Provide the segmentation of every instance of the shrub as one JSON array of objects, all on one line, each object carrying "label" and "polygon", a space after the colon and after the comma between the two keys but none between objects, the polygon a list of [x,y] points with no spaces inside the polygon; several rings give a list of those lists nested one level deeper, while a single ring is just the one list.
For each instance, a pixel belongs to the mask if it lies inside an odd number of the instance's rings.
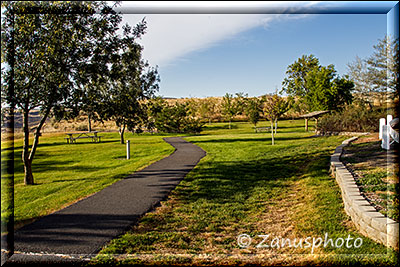
[{"label": "shrub", "polygon": [[365,106],[359,105],[350,105],[341,111],[333,112],[324,116],[318,120],[317,130],[321,132],[379,132],[379,118],[385,118],[386,116],[387,110],[382,108],[367,109]]},{"label": "shrub", "polygon": [[88,131],[88,127],[87,124],[81,124],[83,123],[79,124],[78,124],[74,127],[76,131]]},{"label": "shrub", "polygon": [[150,127],[147,128],[156,128],[158,132],[177,133],[200,133],[204,124],[203,122],[191,115],[188,104],[184,103],[179,103],[177,102],[173,105],[169,105],[163,99],[158,99],[153,101],[150,105],[149,110],[151,119],[148,124]]}]

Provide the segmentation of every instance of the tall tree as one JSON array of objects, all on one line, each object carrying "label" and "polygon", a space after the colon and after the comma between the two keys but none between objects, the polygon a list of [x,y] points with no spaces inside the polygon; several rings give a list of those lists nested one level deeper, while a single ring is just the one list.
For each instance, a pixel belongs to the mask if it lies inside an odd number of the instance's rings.
[{"label": "tall tree", "polygon": [[346,104],[352,101],[351,91],[353,90],[354,84],[345,77],[341,78],[337,75],[333,65],[323,66],[320,65],[318,59],[311,55],[309,56],[303,56],[292,64],[288,66],[287,75],[283,82],[283,87],[281,91],[287,93],[288,95],[296,98],[296,104],[302,107],[302,112],[309,111],[324,110],[329,109],[336,110],[342,108]]},{"label": "tall tree", "polygon": [[372,106],[372,100],[374,95],[379,96],[379,100],[381,104],[389,95],[397,92],[396,86],[398,86],[399,66],[398,61],[398,39],[394,39],[386,35],[383,39],[379,39],[377,44],[373,46],[374,52],[372,55],[364,59],[358,57],[352,62],[348,63],[348,75],[355,85],[355,89],[361,101],[366,103]]},{"label": "tall tree", "polygon": [[307,78],[307,74],[312,70],[320,67],[319,60],[315,56],[311,54],[312,55],[304,55],[292,64],[288,66],[286,73],[287,76],[282,83],[283,87],[283,91],[289,95],[292,95],[298,97],[303,97],[307,95],[310,89],[306,86]]},{"label": "tall tree", "polygon": [[[103,30],[105,34],[111,33],[116,29],[110,25],[118,16],[106,2],[45,2],[33,1],[25,2],[11,1],[2,3],[3,14],[2,25],[2,47],[11,47],[2,51],[2,62],[8,65],[2,71],[4,75],[4,86],[2,86],[2,101],[9,105],[13,105],[23,113],[23,128],[24,136],[22,158],[24,166],[24,181],[25,185],[34,184],[32,164],[38,146],[42,128],[51,111],[56,107],[60,107],[67,103],[75,91],[74,82],[74,76],[79,70],[79,66],[92,55],[85,52],[84,47],[89,40],[96,37],[93,33],[98,30]],[[29,141],[31,127],[29,123],[29,112],[34,109],[40,109],[42,117],[39,123],[35,128],[33,143],[31,147]],[[97,29],[90,28],[94,24],[102,26]],[[14,85],[13,94],[10,94],[9,87]]]},{"label": "tall tree", "polygon": [[[141,56],[142,48],[139,44],[132,42],[131,37],[124,39],[125,47],[120,51],[114,55],[114,61],[111,67],[111,75],[109,97],[106,102],[108,107],[106,117],[114,121],[119,129],[120,139],[121,144],[124,144],[124,137],[125,129],[133,131],[135,128],[145,124],[146,120],[146,112],[144,106],[143,101],[152,97],[159,87],[158,83],[160,80],[158,73],[157,68],[150,67],[148,63],[142,60]],[[145,31],[145,26],[135,30],[140,31],[135,35],[138,36]],[[126,29],[128,35],[132,29]]]},{"label": "tall tree", "polygon": [[366,59],[367,66],[370,83],[373,87],[373,91],[380,95],[380,99],[381,105],[387,96],[388,98],[388,94],[395,94],[398,86],[399,66],[398,49],[399,51],[399,40],[394,38],[390,36],[386,36],[382,39],[378,40],[377,44],[373,46],[374,52],[371,56]]},{"label": "tall tree", "polygon": [[354,84],[355,98],[363,103],[367,104],[372,108],[372,100],[371,96],[373,91],[369,73],[368,72],[367,65],[365,61],[357,56],[354,61],[347,64],[349,78]]}]

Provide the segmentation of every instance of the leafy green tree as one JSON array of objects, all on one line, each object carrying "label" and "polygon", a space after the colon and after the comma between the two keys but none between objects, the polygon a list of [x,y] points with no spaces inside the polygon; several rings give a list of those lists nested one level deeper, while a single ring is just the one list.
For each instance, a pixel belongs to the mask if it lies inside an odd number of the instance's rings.
[{"label": "leafy green tree", "polygon": [[313,55],[308,56],[304,55],[292,64],[288,66],[286,73],[287,77],[283,80],[283,91],[289,95],[295,96],[300,98],[304,97],[308,94],[309,90],[306,84],[307,82],[307,74],[312,70],[319,67],[319,60]]},{"label": "leafy green tree", "polygon": [[199,119],[197,119],[191,114],[188,103],[181,103],[177,102],[173,105],[169,105],[166,101],[161,98],[157,98],[155,99],[151,99],[148,104],[149,117],[152,122],[150,125],[157,129],[157,131],[161,132],[174,133],[197,133],[201,131],[203,124]]},{"label": "leafy green tree", "polygon": [[217,105],[215,98],[209,97],[205,98],[198,98],[200,99],[191,98],[186,101],[192,114],[193,115],[200,118],[205,121],[208,121],[210,125],[212,123],[211,122],[216,113]]},{"label": "leafy green tree", "polygon": [[251,123],[256,127],[257,124],[261,117],[260,114],[262,111],[261,103],[262,105],[261,99],[254,97],[250,98],[247,98],[246,101],[245,109],[245,113]]},{"label": "leafy green tree", "polygon": [[279,93],[275,93],[271,95],[267,95],[263,96],[262,101],[262,109],[265,116],[270,122],[271,124],[271,131],[272,145],[274,145],[274,135],[276,134],[277,130],[277,122],[280,117],[289,109],[289,101],[286,100],[282,97],[277,94]]},{"label": "leafy green tree", "polygon": [[[77,62],[78,66],[77,70],[74,74],[73,78],[74,84],[74,93],[68,102],[68,106],[64,105],[69,112],[62,114],[61,118],[68,118],[76,116],[82,112],[87,114],[88,122],[88,131],[92,130],[91,124],[92,120],[103,122],[105,97],[109,86],[109,67],[112,62],[113,56],[120,48],[123,44],[118,31],[122,18],[120,15],[115,15],[103,14],[103,20],[91,19],[89,24],[81,26],[91,34],[91,38],[85,39],[80,48],[80,54],[85,55],[85,60]],[[143,32],[143,28],[145,28],[145,24],[143,21],[136,26],[131,35],[139,37]],[[128,27],[128,31],[124,30],[125,36],[131,29],[126,25],[121,28]],[[104,24],[104,20],[107,20],[108,24]]]},{"label": "leafy green tree", "polygon": [[[147,114],[143,106],[143,101],[152,97],[159,87],[158,83],[160,81],[157,69],[151,67],[141,59],[141,55],[142,47],[128,38],[128,40],[123,40],[126,45],[123,49],[114,55],[114,61],[111,67],[110,84],[109,95],[107,101],[106,118],[115,121],[119,131],[121,144],[124,144],[124,135],[126,127],[129,131],[134,131],[139,127],[143,126],[147,120],[146,116]],[[137,32],[136,36],[140,35]],[[141,27],[140,30],[145,29]]]},{"label": "leafy green tree", "polygon": [[226,93],[223,97],[221,105],[222,111],[223,116],[229,121],[229,129],[231,129],[231,122],[234,116],[238,115],[243,113],[244,109],[245,98],[245,94],[243,93],[236,93],[236,97],[235,98],[232,94]]},{"label": "leafy green tree", "polygon": [[217,104],[215,99],[211,97],[207,97],[209,98],[200,99],[199,102],[198,110],[200,114],[201,117],[208,120],[208,121],[210,125],[213,117],[214,116],[215,116]]},{"label": "leafy green tree", "polygon": [[286,73],[287,75],[283,82],[283,87],[281,92],[285,92],[290,96],[295,97],[296,103],[302,110],[302,112],[309,111],[313,111],[330,109],[335,110],[341,109],[346,103],[351,103],[352,99],[351,91],[353,90],[354,85],[347,77],[341,78],[337,75],[333,65],[323,66],[319,65],[319,60],[312,55],[308,56],[303,56],[289,66]]},{"label": "leafy green tree", "polygon": [[[23,117],[23,128],[24,136],[22,158],[24,166],[24,181],[26,185],[34,183],[32,168],[32,163],[38,146],[42,128],[51,111],[68,103],[75,91],[74,80],[75,74],[79,71],[79,67],[90,58],[91,54],[86,53],[84,48],[87,42],[93,38],[97,38],[94,32],[100,30],[106,35],[116,30],[113,23],[118,20],[118,16],[106,2],[47,2],[31,1],[25,2],[11,1],[2,3],[3,14],[2,23],[2,48],[2,62],[7,66],[1,69],[4,80],[2,87],[2,102],[10,106],[11,110],[15,108],[21,110]],[[34,139],[31,148],[29,143],[30,127],[28,118],[29,112],[34,109],[40,109],[42,116],[40,122],[35,128]],[[99,25],[97,29],[92,28],[93,25]]]},{"label": "leafy green tree", "polygon": [[351,103],[352,97],[351,91],[353,90],[354,84],[350,81],[348,79],[336,77],[336,72],[331,64],[327,67],[322,66],[319,68],[315,68],[307,74],[306,86],[310,89],[308,93],[303,99],[309,108],[309,111],[328,110],[338,110],[344,107],[344,105]]},{"label": "leafy green tree", "polygon": [[223,97],[221,105],[222,107],[222,113],[224,116],[224,117],[228,119],[229,123],[229,129],[231,129],[231,121],[233,117],[237,114],[236,107],[234,103],[234,98],[232,94],[226,93]]},{"label": "leafy green tree", "polygon": [[200,111],[200,107],[201,99],[191,98],[190,98],[185,101],[185,102],[188,106],[190,112],[195,116],[204,120],[204,116],[202,115]]}]

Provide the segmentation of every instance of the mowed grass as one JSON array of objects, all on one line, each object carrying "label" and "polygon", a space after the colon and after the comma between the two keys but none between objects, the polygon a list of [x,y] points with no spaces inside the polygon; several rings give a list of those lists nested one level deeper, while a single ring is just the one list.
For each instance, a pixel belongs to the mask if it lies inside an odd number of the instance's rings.
[{"label": "mowed grass", "polygon": [[[119,133],[101,133],[102,143],[93,143],[87,139],[79,139],[76,144],[66,144],[64,139],[65,135],[60,133],[56,134],[47,133],[41,137],[39,146],[33,162],[34,185],[25,186],[23,181],[22,146],[22,138],[16,139],[14,147],[15,154],[14,169],[14,221],[17,226],[62,208],[80,199],[90,195],[108,186],[129,174],[142,168],[172,153],[174,148],[162,140],[163,136],[142,136],[126,133],[126,139],[131,141],[131,159],[126,161],[126,146],[119,143]],[[2,221],[6,220],[7,209],[9,200],[6,194],[7,190],[6,176],[2,173]],[[7,155],[9,142],[3,141],[2,146],[2,169],[4,169]]]},{"label": "mowed grass", "polygon": [[[393,251],[359,234],[344,211],[339,187],[329,173],[329,159],[335,148],[347,137],[343,136],[321,137],[312,137],[313,133],[304,132],[303,121],[289,121],[279,121],[275,144],[271,146],[270,133],[255,133],[249,123],[235,123],[233,129],[227,129],[227,124],[220,123],[209,126],[198,136],[189,137],[185,139],[203,148],[208,154],[200,162],[171,193],[168,200],[164,201],[154,212],[146,214],[135,227],[125,234],[111,241],[91,264],[146,264],[169,265],[237,265],[250,264],[261,265],[348,264],[396,265],[396,255]],[[334,242],[338,238],[362,238],[362,244],[359,248],[342,246],[338,248],[329,245],[316,247],[313,251],[305,246],[296,248],[282,247],[271,247],[271,240],[283,237],[291,240],[309,237],[314,238],[324,238],[326,233]],[[248,234],[252,239],[252,243],[246,248],[239,247],[237,239],[240,234]],[[259,235],[269,235],[269,239],[264,243],[270,247],[256,248],[264,238]],[[268,125],[264,121],[260,126]]]}]

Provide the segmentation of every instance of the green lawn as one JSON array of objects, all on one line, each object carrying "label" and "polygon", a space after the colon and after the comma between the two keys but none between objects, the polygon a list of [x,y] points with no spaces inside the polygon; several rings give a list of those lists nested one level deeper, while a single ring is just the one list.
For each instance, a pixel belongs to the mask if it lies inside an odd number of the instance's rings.
[{"label": "green lawn", "polygon": [[[233,123],[233,129],[228,129],[228,123],[215,123],[206,126],[201,134],[184,138],[203,148],[208,153],[158,208],[144,216],[132,230],[111,242],[91,264],[107,263],[144,264],[218,265],[225,264],[287,265],[324,264],[338,262],[342,264],[356,263],[372,263],[376,265],[395,265],[397,260],[393,251],[359,234],[344,211],[339,188],[328,172],[330,154],[347,136],[314,137],[312,132],[304,133],[304,121],[280,121],[274,147],[271,143],[270,133],[255,133],[250,123]],[[162,136],[128,134],[127,139],[131,140],[131,161],[125,160],[125,145],[118,144],[118,133],[101,133],[103,142],[95,144],[79,139],[78,144],[66,145],[62,134],[47,134],[43,136],[33,166],[36,185],[23,186],[23,169],[21,159],[22,140],[15,140],[15,218],[17,222],[33,219],[63,207],[81,198],[96,192],[131,173],[171,153],[174,149],[162,140]],[[316,247],[311,255],[311,248],[305,247],[256,248],[263,238],[258,235],[269,235],[268,244],[275,238],[299,239],[324,237],[326,233],[334,240],[341,238],[362,238],[362,246],[355,248]],[[237,237],[241,234],[248,234],[254,241],[246,248],[239,247]],[[2,222],[6,205],[2,190]],[[2,157],[6,155],[7,142],[2,142]],[[265,121],[257,126],[269,126]],[[2,189],[6,186],[2,178]]]},{"label": "green lawn", "polygon": [[[395,261],[394,252],[359,234],[344,211],[339,188],[328,172],[330,155],[346,136],[337,136],[312,138],[313,133],[304,133],[303,121],[288,121],[280,122],[275,144],[271,146],[270,133],[254,133],[249,123],[235,123],[232,130],[227,129],[227,124],[214,124],[206,129],[201,135],[185,138],[206,150],[207,155],[170,195],[157,210],[144,216],[136,227],[127,233],[109,243],[93,263],[113,263],[136,264],[161,264],[201,265],[240,264],[250,263],[262,265],[281,264],[285,265],[310,263],[319,264],[338,262],[345,264],[356,263],[373,263],[377,265],[393,265]],[[309,237],[317,239],[326,235],[335,241],[339,238],[362,238],[362,245],[358,248],[353,248],[324,246],[316,247],[311,255],[311,248],[287,248],[259,248],[255,247],[264,239],[258,235],[270,235],[265,244],[271,245],[271,239],[284,237],[292,240]],[[239,247],[237,240],[239,234],[248,234],[254,242],[247,248]],[[252,256],[265,254],[262,258]]]},{"label": "green lawn", "polygon": [[[162,140],[163,136],[154,136],[146,135],[140,136],[127,133],[125,138],[131,141],[131,159],[126,161],[126,146],[119,143],[119,133],[101,133],[102,143],[93,143],[85,139],[78,140],[76,144],[66,144],[63,134],[44,134],[40,139],[40,144],[33,162],[33,168],[35,185],[25,186],[23,182],[23,166],[21,158],[22,152],[22,139],[16,139],[15,144],[15,159],[14,166],[15,184],[14,188],[15,192],[15,226],[57,210],[82,198],[92,194],[110,185],[128,174],[140,169],[172,153],[174,148]],[[4,222],[7,204],[5,179],[2,179],[2,221]],[[8,142],[2,142],[2,159],[6,157]],[[2,169],[5,162],[2,160]]]}]

